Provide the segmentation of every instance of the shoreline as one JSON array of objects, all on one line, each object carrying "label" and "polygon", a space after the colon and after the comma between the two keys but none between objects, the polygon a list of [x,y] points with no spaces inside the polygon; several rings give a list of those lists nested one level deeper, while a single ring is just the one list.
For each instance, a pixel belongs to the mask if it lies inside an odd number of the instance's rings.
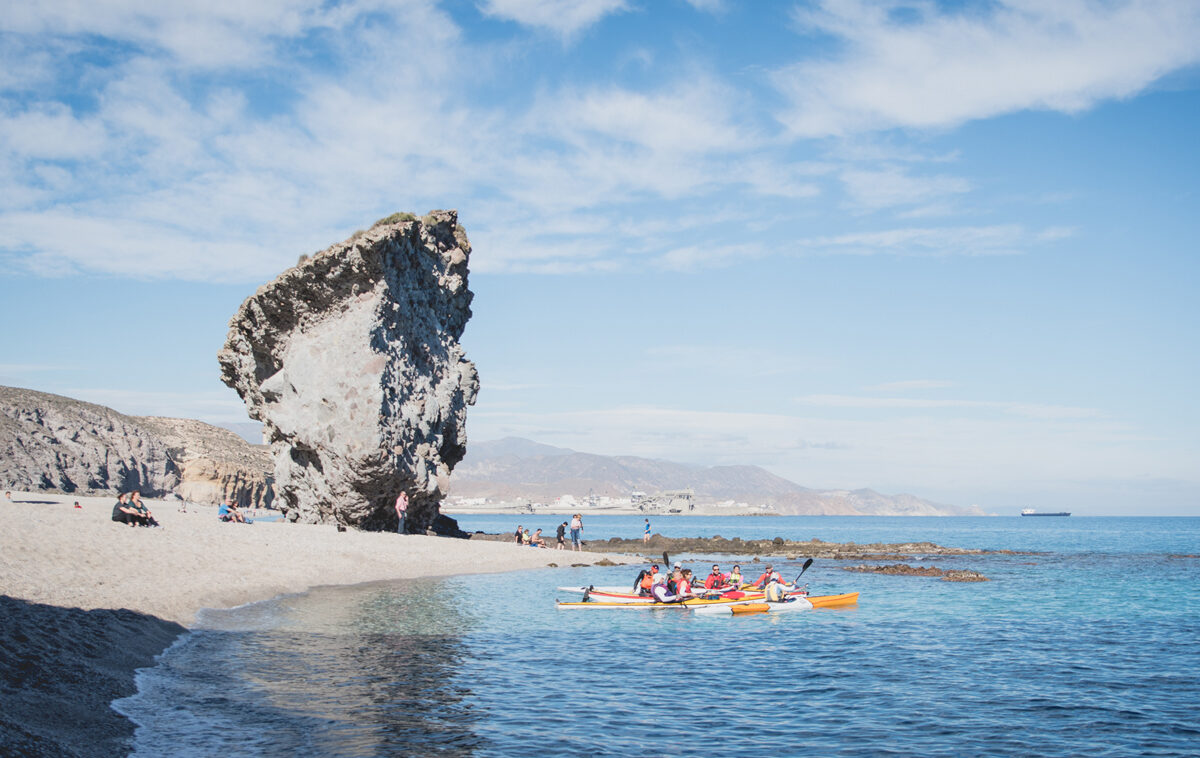
[{"label": "shoreline", "polygon": [[5,527],[0,532],[0,646],[8,653],[0,667],[0,752],[11,750],[42,755],[112,755],[128,751],[135,725],[110,707],[112,701],[135,693],[135,670],[153,665],[156,658],[195,624],[197,614],[205,608],[229,608],[322,587],[483,573],[498,573],[605,561],[641,561],[597,553],[535,549],[502,542],[336,530],[334,526],[263,522],[244,525],[217,521],[216,507],[187,504],[183,513],[175,501],[145,501],[162,528],[134,528],[110,521],[115,496],[82,496],[13,491],[11,500],[0,498]]}]

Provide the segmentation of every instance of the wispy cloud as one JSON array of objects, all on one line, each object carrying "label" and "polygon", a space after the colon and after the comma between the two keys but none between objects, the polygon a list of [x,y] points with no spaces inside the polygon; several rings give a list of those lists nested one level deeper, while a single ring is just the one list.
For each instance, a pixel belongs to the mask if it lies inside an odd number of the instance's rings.
[{"label": "wispy cloud", "polygon": [[891,392],[900,392],[912,390],[925,390],[950,388],[957,385],[952,381],[921,379],[919,380],[906,380],[879,384],[867,387],[868,391]]},{"label": "wispy cloud", "polygon": [[908,410],[913,409],[955,409],[996,411],[1021,417],[1044,419],[1082,419],[1100,417],[1100,412],[1095,409],[1019,402],[889,397],[870,397],[847,395],[807,395],[796,398],[796,402],[802,405],[831,408],[848,408],[873,410],[894,409]]},{"label": "wispy cloud", "polygon": [[1010,255],[1023,253],[1046,241],[1036,233],[1031,234],[1020,225],[996,225],[990,226],[924,227],[909,227],[870,232],[863,232],[798,240],[795,248],[802,253],[872,255],[883,254],[910,256],[951,256]]},{"label": "wispy cloud", "polygon": [[1106,99],[1129,97],[1166,73],[1200,61],[1200,5],[1186,0],[1136,0],[1114,3],[1008,1],[946,9],[941,4],[824,0],[794,12],[799,28],[835,39],[841,52],[831,59],[796,63],[777,70],[773,81],[791,104],[779,117],[797,135],[818,137],[900,127],[945,128],[968,121],[1028,109],[1078,112]]},{"label": "wispy cloud", "polygon": [[549,30],[565,38],[569,38],[608,15],[628,9],[626,0],[482,0],[478,6],[484,14],[513,21],[525,25]]}]

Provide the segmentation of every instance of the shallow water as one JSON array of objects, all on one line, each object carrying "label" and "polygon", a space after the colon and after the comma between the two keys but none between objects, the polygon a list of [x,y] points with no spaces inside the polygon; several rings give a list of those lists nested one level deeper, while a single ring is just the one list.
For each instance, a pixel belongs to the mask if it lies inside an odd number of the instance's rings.
[{"label": "shallow water", "polygon": [[[629,567],[564,569],[320,590],[227,611],[206,611],[202,625],[139,676],[139,693],[116,706],[138,723],[136,755],[519,755],[534,751],[557,755],[681,756],[686,755],[1194,755],[1200,752],[1200,721],[1193,702],[1200,691],[1200,559],[1172,556],[1200,553],[1200,519],[1072,519],[782,519],[687,519],[677,536],[783,537],[857,542],[927,540],[949,545],[1043,551],[1040,555],[939,557],[921,563],[977,569],[994,580],[980,585],[847,573],[835,561],[819,561],[804,575],[815,595],[860,590],[858,607],[774,616],[702,617],[681,609],[564,611],[553,606],[557,585],[633,583]],[[587,536],[595,540],[638,526],[639,518],[586,519]],[[679,556],[703,571],[709,557]],[[782,569],[799,572],[800,556]]]}]

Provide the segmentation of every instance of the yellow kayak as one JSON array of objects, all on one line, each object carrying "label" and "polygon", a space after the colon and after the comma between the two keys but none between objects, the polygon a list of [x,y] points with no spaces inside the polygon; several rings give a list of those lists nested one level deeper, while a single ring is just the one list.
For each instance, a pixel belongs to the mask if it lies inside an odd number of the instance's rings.
[{"label": "yellow kayak", "polygon": [[[563,609],[635,608],[639,609],[685,607],[692,608],[714,606],[734,606],[750,604],[762,604],[762,596],[753,598],[719,598],[715,599],[693,598],[680,602],[671,603],[602,601],[572,602],[556,601],[556,608]],[[838,595],[816,596],[805,598],[814,607],[836,607],[857,604],[858,592]]]}]

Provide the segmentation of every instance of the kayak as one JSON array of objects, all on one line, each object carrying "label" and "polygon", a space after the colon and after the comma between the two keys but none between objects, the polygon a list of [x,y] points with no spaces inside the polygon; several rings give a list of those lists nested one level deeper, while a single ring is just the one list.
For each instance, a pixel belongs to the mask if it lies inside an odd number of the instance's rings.
[{"label": "kayak", "polygon": [[[673,603],[646,602],[643,597],[640,602],[624,601],[598,601],[568,602],[556,601],[556,607],[560,609],[615,609],[619,608],[638,609],[671,608],[679,607],[694,608],[732,606],[752,604],[765,605],[761,595],[754,597],[705,599],[701,598],[692,598],[681,602]],[[847,593],[840,595],[822,596],[802,598],[808,603],[807,607],[835,607],[855,604],[859,593]]]},{"label": "kayak", "polygon": [[825,608],[840,607],[857,604],[859,592],[834,595],[818,596],[811,596],[807,598],[814,608]]},{"label": "kayak", "polygon": [[[602,587],[586,587],[582,588],[566,587],[558,587],[560,591],[585,593],[585,598],[595,601],[602,602],[652,603],[656,602],[652,597],[630,592],[622,588]],[[720,591],[712,591],[698,588],[693,591],[695,595],[711,599],[715,597],[739,599],[762,599],[766,596],[763,590],[753,589],[747,585],[740,589],[731,588]],[[802,589],[788,589],[788,596],[803,596],[806,591]]]},{"label": "kayak", "polygon": [[795,597],[781,602],[756,602],[732,605],[699,607],[693,608],[693,613],[707,615],[742,615],[768,613],[780,613],[812,609],[814,605],[806,598]]}]

